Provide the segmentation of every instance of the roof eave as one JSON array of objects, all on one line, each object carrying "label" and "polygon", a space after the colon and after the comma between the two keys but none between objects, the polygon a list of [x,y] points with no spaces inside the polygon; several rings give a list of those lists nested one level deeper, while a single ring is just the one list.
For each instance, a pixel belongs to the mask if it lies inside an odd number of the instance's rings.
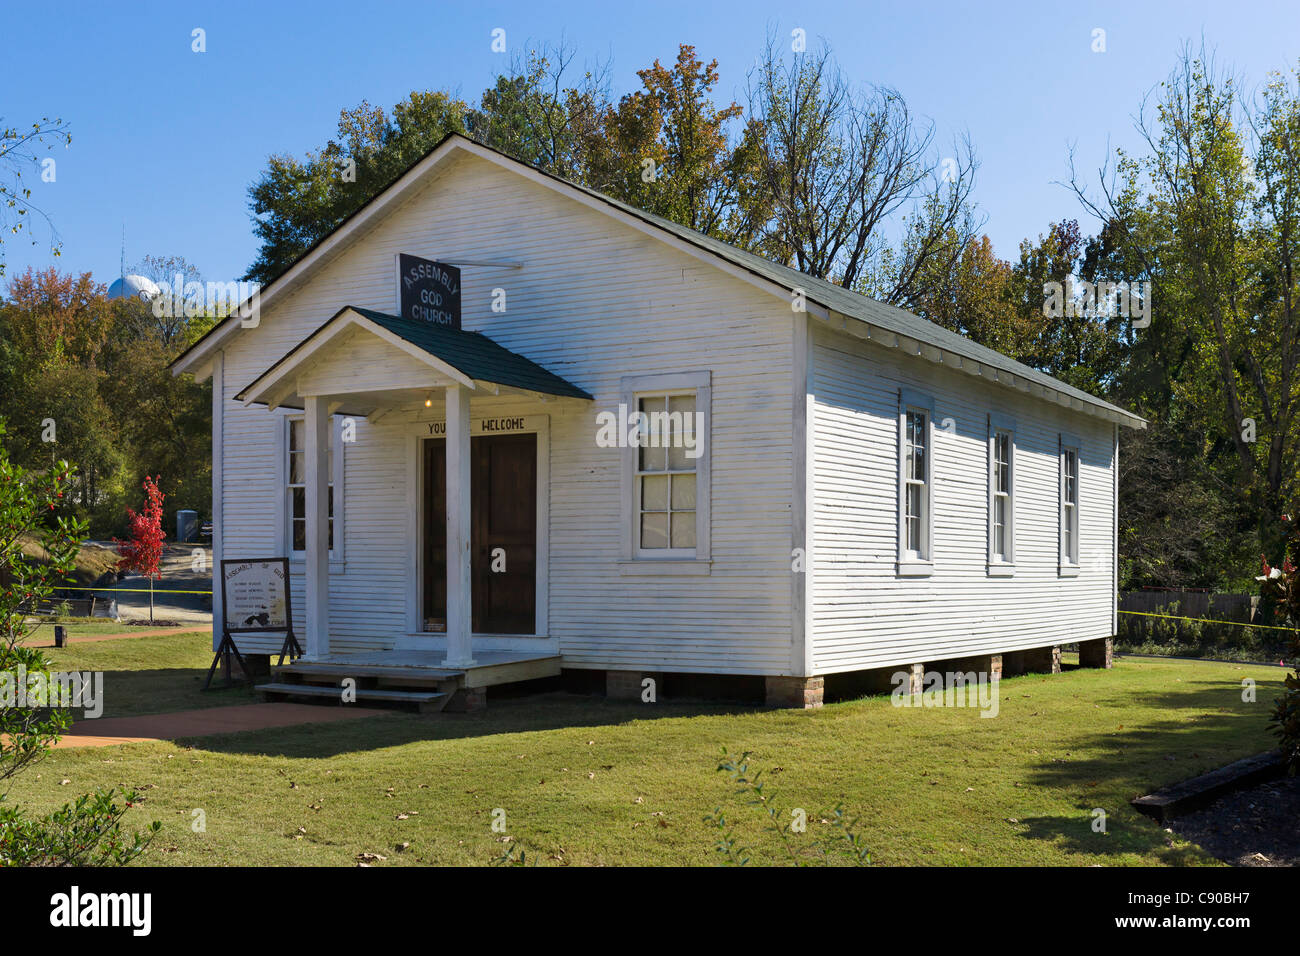
[{"label": "roof eave", "polygon": [[831,327],[884,347],[896,349],[947,367],[960,370],[979,378],[1091,416],[1115,422],[1134,429],[1145,429],[1148,423],[1141,417],[1091,396],[1086,400],[1013,371],[993,366],[976,358],[884,328],[866,320],[831,309],[826,322]]},{"label": "roof eave", "polygon": [[[451,132],[443,140],[392,182],[315,243],[289,266],[258,290],[256,308],[258,314],[303,278],[305,274],[350,242],[355,233],[373,221],[395,202],[400,202],[407,189],[440,164],[450,154],[470,141]],[[252,299],[243,303],[175,359],[170,365],[173,375],[179,375],[192,370],[243,326],[240,315],[246,316]]]}]

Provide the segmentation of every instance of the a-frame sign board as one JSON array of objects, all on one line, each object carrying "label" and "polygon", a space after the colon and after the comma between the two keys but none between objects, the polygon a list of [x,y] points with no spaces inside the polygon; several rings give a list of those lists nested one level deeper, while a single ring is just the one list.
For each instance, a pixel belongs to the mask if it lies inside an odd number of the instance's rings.
[{"label": "a-frame sign board", "polygon": [[250,674],[232,636],[239,633],[284,634],[278,665],[283,665],[286,655],[292,660],[303,655],[303,651],[295,636],[292,623],[288,557],[260,559],[227,559],[220,562],[222,621],[222,637],[203,686],[204,691],[210,687],[217,666],[221,662],[226,676],[225,687],[233,685],[233,664],[236,659],[244,676]]}]

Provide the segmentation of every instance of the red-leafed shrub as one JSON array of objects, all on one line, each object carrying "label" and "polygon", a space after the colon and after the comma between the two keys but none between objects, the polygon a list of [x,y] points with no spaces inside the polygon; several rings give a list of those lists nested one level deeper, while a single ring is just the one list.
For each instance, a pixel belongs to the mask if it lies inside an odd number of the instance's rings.
[{"label": "red-leafed shrub", "polygon": [[120,555],[119,568],[133,571],[148,576],[150,583],[150,622],[154,621],[154,606],[153,583],[158,574],[165,539],[162,528],[164,494],[159,489],[155,478],[146,476],[142,483],[146,496],[144,507],[139,514],[128,506],[128,541],[115,540]]}]

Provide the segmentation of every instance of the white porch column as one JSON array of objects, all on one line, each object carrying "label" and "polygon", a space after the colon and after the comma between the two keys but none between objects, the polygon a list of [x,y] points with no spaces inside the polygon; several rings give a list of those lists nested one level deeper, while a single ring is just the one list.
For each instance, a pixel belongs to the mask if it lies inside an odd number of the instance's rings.
[{"label": "white porch column", "polygon": [[447,649],[446,666],[460,668],[472,665],[471,630],[472,617],[471,604],[471,470],[470,447],[470,392],[465,386],[456,385],[446,388],[446,509],[447,531]]},{"label": "white porch column", "polygon": [[331,418],[324,399],[319,396],[306,396],[304,429],[305,505],[305,578],[306,654],[312,659],[329,654],[328,582],[329,578],[329,445]]}]

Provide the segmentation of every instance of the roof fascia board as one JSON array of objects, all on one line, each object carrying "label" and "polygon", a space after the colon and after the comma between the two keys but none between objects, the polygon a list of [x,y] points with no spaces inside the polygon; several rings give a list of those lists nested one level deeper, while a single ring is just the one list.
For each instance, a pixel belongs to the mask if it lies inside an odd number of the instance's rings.
[{"label": "roof fascia board", "polygon": [[[285,292],[289,291],[305,278],[307,273],[347,245],[355,235],[394,204],[403,201],[407,190],[454,151],[464,148],[465,143],[453,136],[414,166],[350,217],[260,292],[259,311],[266,309]],[[173,364],[173,374],[178,375],[195,367],[199,360],[223,343],[241,327],[237,308],[213,331],[208,341],[195,343],[194,354],[183,354]]]},{"label": "roof fascia board", "polygon": [[458,369],[434,355],[418,347],[349,308],[345,308],[308,337],[287,356],[283,357],[235,397],[243,400],[245,406],[258,403],[265,395],[275,390],[277,384],[293,377],[299,368],[319,355],[320,351],[346,331],[357,328],[368,332],[425,364],[455,382],[472,389],[476,387],[474,381]]},{"label": "roof fascia board", "polygon": [[[259,309],[264,312],[275,300],[305,279],[310,272],[348,244],[354,236],[395,203],[400,203],[408,189],[456,152],[475,156],[600,212],[695,259],[748,283],[786,302],[791,302],[790,290],[694,244],[685,241],[656,225],[639,219],[608,203],[521,163],[511,160],[468,139],[453,136],[348,219],[261,292]],[[196,343],[192,354],[183,354],[172,365],[174,376],[191,370],[199,360],[221,345],[240,328],[241,321],[235,311],[203,341]],[[807,296],[805,290],[805,309],[820,318],[827,318],[830,309]]]},{"label": "roof fascia board", "polygon": [[1026,393],[1079,412],[1138,429],[1144,429],[1147,423],[1138,416],[1115,410],[1104,404],[1087,402],[1009,371],[984,364],[977,360],[880,327],[864,320],[832,311],[825,322],[830,328],[845,332],[856,338],[868,340],[887,348],[898,349],[906,354],[924,358],[935,363],[962,370],[975,377]]},{"label": "roof fascia board", "polygon": [[[601,212],[641,233],[656,239],[676,250],[752,285],[791,305],[791,289],[758,275],[706,249],[681,239],[659,226],[636,217],[612,204],[573,187],[561,180],[509,159],[472,141],[466,140],[459,143],[461,149],[521,176],[529,181],[572,199],[589,208]],[[808,297],[805,289],[806,310],[825,320],[831,311],[823,304]]]}]

